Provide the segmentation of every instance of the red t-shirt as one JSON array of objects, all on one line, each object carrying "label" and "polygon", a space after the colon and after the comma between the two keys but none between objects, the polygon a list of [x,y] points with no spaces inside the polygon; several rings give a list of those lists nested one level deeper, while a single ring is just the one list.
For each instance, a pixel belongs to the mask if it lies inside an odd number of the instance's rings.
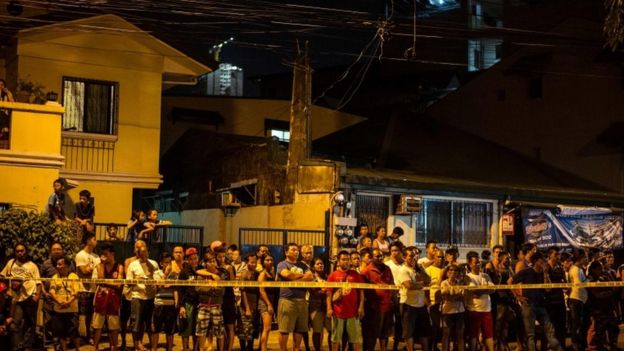
[{"label": "red t-shirt", "polygon": [[[367,306],[375,310],[382,312],[390,312],[393,308],[393,296],[395,292],[394,290],[375,289],[366,289],[365,294]],[[371,262],[361,273],[366,282],[373,284],[377,284],[394,285],[394,279],[390,268],[384,264],[378,267]]]},{"label": "red t-shirt", "polygon": [[[344,319],[355,318],[358,311],[358,304],[359,290],[355,289],[351,289],[349,293],[337,301],[332,303],[335,316],[338,318]],[[351,269],[347,271],[335,270],[328,278],[328,282],[343,282],[345,281],[351,283],[364,283],[364,279],[356,271]],[[328,287],[329,292],[333,294],[333,289]]]}]

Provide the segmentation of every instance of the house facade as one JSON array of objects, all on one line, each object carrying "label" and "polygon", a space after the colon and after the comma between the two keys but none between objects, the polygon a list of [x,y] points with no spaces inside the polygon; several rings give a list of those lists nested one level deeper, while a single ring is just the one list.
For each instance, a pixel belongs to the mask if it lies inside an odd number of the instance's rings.
[{"label": "house facade", "polygon": [[[19,87],[29,82],[41,86],[43,91],[56,93],[62,107],[49,108],[59,121],[47,124],[31,124],[32,130],[19,132],[14,125],[8,152],[22,152],[14,148],[22,144],[37,145],[54,138],[54,147],[46,148],[47,152],[62,161],[54,165],[45,177],[49,185],[31,193],[28,197],[14,198],[20,187],[0,191],[1,201],[35,205],[39,209],[43,209],[48,195],[52,192],[52,181],[59,176],[67,179],[72,188],[68,193],[72,203],[78,201],[78,192],[83,189],[90,190],[95,200],[97,222],[109,222],[124,223],[130,216],[134,189],[156,189],[163,181],[159,172],[160,140],[160,112],[162,89],[170,85],[187,83],[211,70],[118,16],[103,15],[72,21],[18,31],[14,44],[4,54],[6,78],[9,88],[19,94]],[[0,177],[7,181],[28,186],[30,180],[19,173],[3,173]],[[5,160],[3,165],[13,167],[29,167]],[[23,105],[17,104],[13,108],[18,111]],[[13,123],[19,123],[17,114]],[[39,134],[47,136],[43,140]]]}]

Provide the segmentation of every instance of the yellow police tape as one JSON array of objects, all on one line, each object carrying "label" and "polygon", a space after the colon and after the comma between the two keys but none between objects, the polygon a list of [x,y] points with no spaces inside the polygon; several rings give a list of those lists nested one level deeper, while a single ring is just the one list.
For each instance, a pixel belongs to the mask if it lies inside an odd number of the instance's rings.
[{"label": "yellow police tape", "polygon": [[[250,288],[262,287],[265,288],[336,288],[359,289],[399,290],[399,286],[393,285],[374,284],[364,283],[337,282],[283,281],[219,281],[202,279],[190,280],[163,280],[141,279],[87,279],[51,278],[40,278],[38,279],[27,279],[38,281],[65,281],[80,282],[85,284],[132,285],[140,284],[144,285],[173,286],[198,286],[221,287]],[[579,288],[617,288],[624,287],[624,281],[607,281],[603,282],[589,282],[577,284],[569,283],[518,284],[488,285],[453,285],[454,288],[459,288],[469,290],[505,290],[528,289]],[[13,277],[7,277],[5,280],[23,281],[24,279]],[[439,289],[439,286],[431,286],[429,287],[423,287],[423,290]]]}]

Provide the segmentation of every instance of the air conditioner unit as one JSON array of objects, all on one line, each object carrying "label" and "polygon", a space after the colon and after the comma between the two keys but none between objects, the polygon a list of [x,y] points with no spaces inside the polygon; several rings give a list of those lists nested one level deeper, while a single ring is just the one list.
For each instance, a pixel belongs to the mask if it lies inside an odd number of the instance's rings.
[{"label": "air conditioner unit", "polygon": [[238,202],[237,201],[233,193],[232,193],[228,191],[225,191],[221,193],[221,207],[240,207],[240,203]]},{"label": "air conditioner unit", "polygon": [[408,215],[420,212],[422,203],[422,197],[413,195],[403,194],[399,196],[398,202],[396,208],[395,214],[400,215]]}]

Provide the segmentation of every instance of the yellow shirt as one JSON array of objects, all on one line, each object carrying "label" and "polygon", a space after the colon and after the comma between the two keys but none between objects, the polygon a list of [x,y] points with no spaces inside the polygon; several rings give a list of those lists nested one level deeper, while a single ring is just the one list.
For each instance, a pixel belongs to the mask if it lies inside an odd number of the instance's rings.
[{"label": "yellow shirt", "polygon": [[[52,277],[53,279],[50,284],[49,293],[54,292],[58,300],[63,301],[70,301],[75,294],[76,297],[67,308],[62,308],[55,300],[54,307],[54,311],[61,313],[78,313],[78,301],[77,294],[81,289],[81,285],[79,281],[73,282],[59,279],[58,273]],[[79,279],[76,273],[71,272],[66,279]]]}]

